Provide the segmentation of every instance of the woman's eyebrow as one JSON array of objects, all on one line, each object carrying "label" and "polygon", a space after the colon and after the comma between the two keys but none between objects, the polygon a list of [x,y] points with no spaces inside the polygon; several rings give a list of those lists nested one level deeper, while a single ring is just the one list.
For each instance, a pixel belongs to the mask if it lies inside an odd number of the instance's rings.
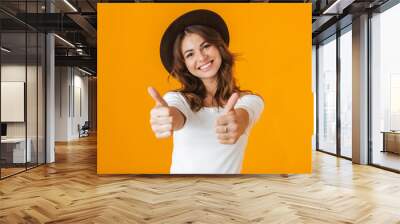
[{"label": "woman's eyebrow", "polygon": [[206,41],[205,41],[201,43],[200,46],[201,47],[205,44],[209,43]]},{"label": "woman's eyebrow", "polygon": [[[201,47],[209,42],[205,41],[204,41],[200,44],[200,48]],[[188,52],[193,51],[193,49],[190,49],[186,50],[182,53],[185,54]]]},{"label": "woman's eyebrow", "polygon": [[188,52],[193,51],[193,49],[189,49],[185,51],[182,53],[185,54]]}]

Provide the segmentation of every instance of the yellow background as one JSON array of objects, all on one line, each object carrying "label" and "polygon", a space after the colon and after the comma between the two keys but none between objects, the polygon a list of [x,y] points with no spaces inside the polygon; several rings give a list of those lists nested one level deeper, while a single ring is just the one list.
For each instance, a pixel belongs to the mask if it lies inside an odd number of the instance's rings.
[{"label": "yellow background", "polygon": [[100,3],[98,7],[98,157],[97,170],[99,174],[150,174],[169,173],[172,151],[172,139],[159,140],[154,137],[149,124],[149,113],[154,104],[147,92],[147,86],[154,86],[162,94],[178,86],[171,76],[168,82],[168,75],[161,62],[159,55],[159,45],[163,32],[174,19],[186,12],[195,9],[209,9],[216,12],[224,18],[230,31],[230,50],[241,55],[235,67],[235,75],[242,89],[249,89],[263,96],[265,103],[265,108],[261,118],[252,131],[246,151],[242,173],[262,174],[267,173],[311,173],[311,141],[313,125],[313,106],[311,64],[311,4],[221,3],[195,4],[169,3],[115,4]]}]

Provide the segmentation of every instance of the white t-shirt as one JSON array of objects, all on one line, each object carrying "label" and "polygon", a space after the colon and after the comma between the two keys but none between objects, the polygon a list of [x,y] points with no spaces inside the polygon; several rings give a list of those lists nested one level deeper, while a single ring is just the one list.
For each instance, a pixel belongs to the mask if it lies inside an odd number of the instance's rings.
[{"label": "white t-shirt", "polygon": [[199,112],[193,112],[183,95],[178,92],[168,92],[163,97],[169,106],[175,107],[181,111],[186,118],[184,126],[179,130],[173,132],[173,147],[172,162],[170,170],[170,174],[237,174],[241,172],[243,157],[251,127],[259,117],[264,107],[263,101],[259,96],[253,95],[245,95],[241,97],[235,105],[235,109],[242,108],[248,112],[249,116],[249,126],[235,144],[220,144],[215,130],[215,122],[219,115],[222,115],[223,108],[211,107],[203,107]]}]

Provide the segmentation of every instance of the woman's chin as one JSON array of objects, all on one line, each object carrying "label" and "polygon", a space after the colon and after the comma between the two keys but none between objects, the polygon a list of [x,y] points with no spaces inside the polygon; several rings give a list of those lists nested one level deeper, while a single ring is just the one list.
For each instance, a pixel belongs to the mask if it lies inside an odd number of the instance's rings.
[{"label": "woman's chin", "polygon": [[215,72],[206,72],[202,74],[200,74],[197,76],[201,79],[212,79],[217,77]]}]

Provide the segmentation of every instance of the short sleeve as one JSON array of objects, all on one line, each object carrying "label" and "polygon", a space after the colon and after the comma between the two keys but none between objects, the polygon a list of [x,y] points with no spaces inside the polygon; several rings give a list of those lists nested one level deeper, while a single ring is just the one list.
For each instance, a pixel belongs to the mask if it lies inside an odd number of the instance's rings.
[{"label": "short sleeve", "polygon": [[248,112],[249,116],[249,127],[250,127],[256,123],[256,122],[259,118],[264,108],[264,102],[262,98],[260,96],[249,94],[250,95],[245,95],[239,98],[239,99],[235,106],[235,109],[241,108],[246,110]]},{"label": "short sleeve", "polygon": [[185,98],[183,97],[181,93],[177,92],[167,92],[163,97],[166,102],[167,102],[168,106],[172,106],[176,108],[181,112],[183,113],[186,118],[190,117],[191,111],[189,104],[187,103]]}]

